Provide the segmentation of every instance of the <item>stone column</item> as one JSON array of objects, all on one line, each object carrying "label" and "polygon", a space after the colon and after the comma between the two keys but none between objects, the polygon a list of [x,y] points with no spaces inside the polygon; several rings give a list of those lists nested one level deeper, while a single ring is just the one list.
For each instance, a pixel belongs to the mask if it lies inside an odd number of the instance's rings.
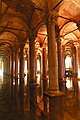
[{"label": "stone column", "polygon": [[20,71],[20,81],[19,88],[20,102],[20,108],[22,115],[24,112],[24,62],[23,49],[25,47],[21,46],[20,47],[20,69],[19,67]]},{"label": "stone column", "polygon": [[18,51],[15,51],[15,103],[18,104]]},{"label": "stone column", "polygon": [[37,91],[36,89],[37,87],[36,81],[35,68],[36,70],[35,66],[36,68],[35,63],[35,38],[30,37],[29,40],[29,48],[30,46],[29,52],[30,56],[29,54],[30,58],[30,85],[29,83],[30,89],[30,120],[34,120],[33,119],[35,120],[36,118],[36,112],[37,98]]},{"label": "stone column", "polygon": [[12,51],[11,63],[11,98],[13,101],[13,72],[14,66],[13,68],[14,58],[13,53]]},{"label": "stone column", "polygon": [[9,56],[7,56],[6,59],[6,66],[7,64],[6,69],[6,83],[10,82],[8,80],[9,68]]},{"label": "stone column", "polygon": [[80,47],[78,47],[78,77],[80,80]]},{"label": "stone column", "polygon": [[67,83],[65,82],[67,81],[63,80],[63,75],[62,71],[63,73],[62,68],[63,64],[62,66],[63,62],[62,64],[62,51],[61,40],[59,39],[57,40],[57,44],[58,56],[58,75],[59,85],[59,89],[60,91],[64,91],[63,88],[64,90],[63,83]]},{"label": "stone column", "polygon": [[6,66],[7,72],[7,83],[9,91],[10,91],[10,56],[8,56],[7,61],[7,68]]},{"label": "stone column", "polygon": [[[46,69],[47,63],[47,59],[46,50],[46,46],[44,46],[43,49],[43,93],[47,90],[47,67]],[[47,99],[45,95],[43,94],[44,104],[44,111],[47,111]]]},{"label": "stone column", "polygon": [[29,96],[30,98],[29,93],[29,89],[30,77],[30,62],[29,53],[29,49],[27,49],[26,58],[27,56],[27,101],[26,101],[28,105],[29,101]]},{"label": "stone column", "polygon": [[78,48],[76,46],[76,77],[78,77]]},{"label": "stone column", "polygon": [[74,47],[73,60],[73,69],[74,77],[76,77],[76,47]]},{"label": "stone column", "polygon": [[73,70],[74,75],[73,79],[72,83],[73,81],[74,92],[75,98],[77,96],[78,90],[78,83],[77,79],[74,78],[77,78],[78,72],[78,62],[77,64],[78,60],[78,56],[76,55],[78,55],[78,51],[77,51],[76,47],[74,47],[73,60],[73,66],[74,70],[73,68],[74,72]]},{"label": "stone column", "polygon": [[64,56],[65,52],[65,49],[63,45],[62,48],[62,66],[63,70],[62,68],[63,79],[65,76],[65,54]]},{"label": "stone column", "polygon": [[2,4],[1,0],[0,1],[0,20],[1,18],[1,12]]},{"label": "stone column", "polygon": [[61,44],[61,40],[59,38],[57,42],[58,55],[58,75],[59,83],[62,79],[63,81],[62,70],[62,55]]},{"label": "stone column", "polygon": [[49,71],[49,91],[53,93],[53,91],[59,92],[57,91],[59,91],[58,80],[58,70],[57,55],[56,45],[55,36],[55,23],[53,21],[49,21],[47,25],[47,29],[48,39],[48,57]]},{"label": "stone column", "polygon": [[2,77],[3,81],[3,85],[5,82],[5,59],[3,59],[3,79]]},{"label": "stone column", "polygon": [[4,69],[3,73],[4,71],[3,78],[3,82],[5,85],[6,79],[6,59],[3,59],[3,71]]},{"label": "stone column", "polygon": [[44,94],[49,97],[49,119],[52,120],[60,120],[64,118],[63,110],[63,106],[61,107],[60,105],[64,104],[63,103],[61,99],[64,98],[61,96],[64,96],[64,93],[59,91],[58,75],[58,67],[57,58],[57,54],[55,36],[55,24],[53,20],[53,15],[51,15],[50,12],[48,16],[47,27],[48,43],[48,56],[49,72],[49,91],[45,92]]},{"label": "stone column", "polygon": [[5,63],[5,82],[7,85],[7,58],[6,56]]}]

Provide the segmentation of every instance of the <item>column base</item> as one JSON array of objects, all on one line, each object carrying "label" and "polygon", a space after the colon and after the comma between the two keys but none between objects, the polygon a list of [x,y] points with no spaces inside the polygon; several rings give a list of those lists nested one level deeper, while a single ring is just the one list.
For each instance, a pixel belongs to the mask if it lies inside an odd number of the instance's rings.
[{"label": "column base", "polygon": [[53,91],[53,93],[51,93],[48,91],[43,94],[48,97],[49,97],[49,119],[52,120],[64,120],[64,95],[66,95],[62,92],[58,91]]},{"label": "column base", "polygon": [[31,83],[26,86],[32,87],[35,87],[39,85],[36,83]]},{"label": "column base", "polygon": [[65,94],[65,93],[58,90],[56,91],[48,91],[44,92],[44,94],[45,96],[53,98],[56,97],[64,96]]}]

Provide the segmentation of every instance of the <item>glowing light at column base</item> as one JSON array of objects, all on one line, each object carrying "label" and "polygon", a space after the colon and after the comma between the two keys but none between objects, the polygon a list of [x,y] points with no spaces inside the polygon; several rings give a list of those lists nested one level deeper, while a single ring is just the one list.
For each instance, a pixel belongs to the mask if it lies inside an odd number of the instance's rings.
[{"label": "glowing light at column base", "polygon": [[66,78],[67,83],[66,81],[66,86],[69,90],[70,89],[73,87],[72,83],[72,79],[70,78]]},{"label": "glowing light at column base", "polygon": [[78,78],[80,78],[80,69],[78,69]]}]

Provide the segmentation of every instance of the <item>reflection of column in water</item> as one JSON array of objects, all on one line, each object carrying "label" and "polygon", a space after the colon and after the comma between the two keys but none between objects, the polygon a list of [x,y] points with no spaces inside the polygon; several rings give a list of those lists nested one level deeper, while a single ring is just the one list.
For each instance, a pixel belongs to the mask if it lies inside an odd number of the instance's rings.
[{"label": "reflection of column in water", "polygon": [[73,82],[74,94],[77,95],[78,91],[78,83],[77,79],[73,78]]},{"label": "reflection of column in water", "polygon": [[78,81],[78,86],[80,92],[80,81]]},{"label": "reflection of column in water", "polygon": [[80,112],[80,81],[78,81],[78,94],[77,92],[78,96],[78,106]]},{"label": "reflection of column in water", "polygon": [[[78,105],[78,87],[78,82],[76,78],[73,78],[73,82],[74,94],[74,98],[76,101],[76,105]],[[78,107],[80,106],[77,106]],[[76,106],[75,106],[75,107],[76,107]]]},{"label": "reflection of column in water", "polygon": [[78,81],[78,99],[80,102],[80,81]]}]

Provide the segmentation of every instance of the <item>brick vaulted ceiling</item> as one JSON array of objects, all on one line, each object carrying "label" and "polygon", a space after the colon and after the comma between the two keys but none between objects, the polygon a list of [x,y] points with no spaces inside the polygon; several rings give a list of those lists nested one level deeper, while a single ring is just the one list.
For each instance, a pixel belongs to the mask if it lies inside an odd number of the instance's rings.
[{"label": "brick vaulted ceiling", "polygon": [[[80,4],[80,0],[0,0],[0,50],[2,50],[2,54],[8,49],[10,50],[8,51],[15,50],[12,48],[14,48],[18,49],[21,42],[21,44],[23,44],[25,43],[31,31],[36,31],[38,32],[37,35],[40,39],[40,34],[46,35],[47,35],[46,26],[44,20],[46,12],[46,5],[48,9],[54,15],[56,19],[57,20],[54,20],[60,31],[59,35],[62,41],[63,46],[64,45],[69,41],[73,41],[74,45],[79,45],[80,39]],[[41,39],[43,40],[42,37]]]}]

